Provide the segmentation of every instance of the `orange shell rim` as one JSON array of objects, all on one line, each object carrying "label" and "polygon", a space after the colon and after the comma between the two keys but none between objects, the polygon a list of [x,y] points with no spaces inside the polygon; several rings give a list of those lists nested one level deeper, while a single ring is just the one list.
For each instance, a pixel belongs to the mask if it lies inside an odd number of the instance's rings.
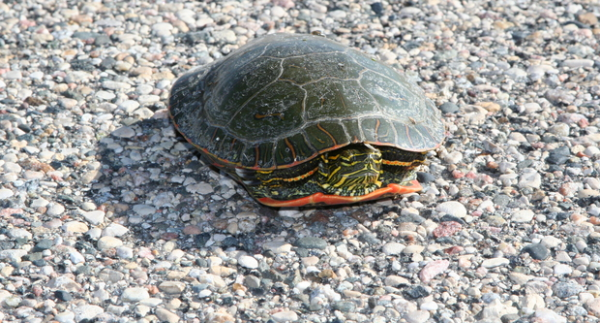
[{"label": "orange shell rim", "polygon": [[262,204],[273,207],[293,207],[310,206],[329,205],[350,204],[374,200],[390,196],[412,193],[422,190],[421,184],[416,180],[412,180],[409,185],[401,185],[393,183],[389,184],[385,187],[380,188],[368,194],[360,196],[343,196],[325,194],[320,192],[304,197],[292,200],[278,200],[267,197],[256,199]]}]

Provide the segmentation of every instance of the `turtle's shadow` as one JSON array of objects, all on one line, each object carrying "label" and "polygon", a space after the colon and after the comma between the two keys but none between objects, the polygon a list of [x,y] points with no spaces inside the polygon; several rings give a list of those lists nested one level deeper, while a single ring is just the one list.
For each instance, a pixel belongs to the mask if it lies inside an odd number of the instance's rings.
[{"label": "turtle's shadow", "polygon": [[[138,241],[172,240],[177,242],[181,248],[203,247],[205,237],[196,237],[202,233],[227,233],[232,223],[237,221],[236,216],[241,213],[255,214],[254,225],[256,229],[251,232],[240,232],[234,236],[255,235],[265,231],[270,231],[283,226],[271,223],[277,220],[277,210],[260,205],[246,193],[243,187],[228,177],[220,174],[202,160],[200,154],[177,133],[163,109],[157,112],[154,118],[142,120],[119,128],[99,140],[97,147],[97,159],[101,164],[99,171],[87,192],[86,196],[112,213],[110,221],[118,223],[128,228]],[[249,248],[248,243],[229,241],[230,246]]]}]

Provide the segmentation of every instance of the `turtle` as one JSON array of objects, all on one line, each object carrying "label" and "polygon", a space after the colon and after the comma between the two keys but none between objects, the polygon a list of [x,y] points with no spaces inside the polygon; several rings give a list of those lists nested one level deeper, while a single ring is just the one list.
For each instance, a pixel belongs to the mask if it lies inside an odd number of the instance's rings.
[{"label": "turtle", "polygon": [[169,99],[169,115],[177,129],[190,144],[197,148],[204,159],[242,184],[253,198],[266,205],[274,207],[292,207],[349,204],[420,191],[422,187],[416,179],[416,168],[425,162],[428,152],[440,146],[444,139],[444,127],[440,111],[418,86],[402,74],[359,51],[319,35],[275,33],[267,35],[252,41],[219,60],[191,71],[179,78],[173,85]]}]

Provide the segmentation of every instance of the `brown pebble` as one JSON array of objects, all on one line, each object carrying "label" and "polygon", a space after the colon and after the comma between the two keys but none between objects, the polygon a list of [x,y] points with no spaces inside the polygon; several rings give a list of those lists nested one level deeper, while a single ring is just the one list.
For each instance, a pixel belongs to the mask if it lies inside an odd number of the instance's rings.
[{"label": "brown pebble", "polygon": [[201,234],[202,232],[198,226],[192,225],[188,225],[183,229],[183,233],[186,235],[194,235]]},{"label": "brown pebble", "polygon": [[586,13],[584,13],[577,16],[577,19],[581,22],[588,25],[596,25],[598,22],[598,18],[593,14],[595,13],[588,12]]},{"label": "brown pebble", "polygon": [[151,285],[147,287],[147,289],[150,295],[154,295],[158,293],[159,291],[158,287],[154,285]]},{"label": "brown pebble", "polygon": [[333,270],[329,269],[324,269],[319,273],[319,277],[323,279],[332,278],[336,278],[337,276]]},{"label": "brown pebble", "polygon": [[486,165],[488,168],[493,169],[497,169],[499,167],[498,163],[497,163],[493,161],[489,161]]}]

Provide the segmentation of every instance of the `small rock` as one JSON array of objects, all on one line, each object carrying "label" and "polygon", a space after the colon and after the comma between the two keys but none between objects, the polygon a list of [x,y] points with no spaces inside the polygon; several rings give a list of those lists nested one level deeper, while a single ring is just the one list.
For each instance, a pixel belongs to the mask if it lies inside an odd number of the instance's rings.
[{"label": "small rock", "polygon": [[568,67],[571,68],[592,67],[594,66],[594,61],[590,59],[571,59],[563,61],[562,66]]},{"label": "small rock", "polygon": [[584,288],[575,281],[565,281],[563,282],[558,282],[553,285],[552,289],[555,295],[560,298],[565,299],[576,295],[584,291]]},{"label": "small rock", "polygon": [[427,311],[421,310],[414,310],[416,311],[411,311],[406,313],[403,317],[408,323],[424,323],[429,320],[431,314]]},{"label": "small rock", "polygon": [[97,243],[97,245],[98,249],[103,250],[109,249],[111,248],[115,248],[123,245],[123,241],[117,238],[108,236],[107,236],[100,238]]},{"label": "small rock", "polygon": [[423,283],[427,283],[431,281],[435,276],[444,272],[449,266],[450,262],[444,259],[445,260],[438,260],[429,262],[419,273],[419,277]]},{"label": "small rock", "polygon": [[542,308],[537,310],[536,309],[535,316],[538,319],[533,319],[537,321],[539,318],[539,322],[560,323],[566,323],[568,319],[555,312],[550,309]]},{"label": "small rock", "polygon": [[386,286],[390,286],[394,287],[400,285],[406,285],[410,284],[410,281],[406,278],[400,276],[394,275],[390,275],[385,278],[384,283]]},{"label": "small rock", "polygon": [[535,214],[532,210],[526,209],[524,210],[517,210],[512,214],[511,219],[513,222],[520,223],[530,222],[533,218]]},{"label": "small rock", "polygon": [[124,226],[117,223],[112,223],[106,227],[102,232],[102,236],[105,236],[120,237],[126,234],[129,230],[128,228]]},{"label": "small rock", "polygon": [[443,154],[442,157],[446,163],[451,164],[456,164],[461,161],[463,160],[463,154],[458,151],[451,151],[453,152]]},{"label": "small rock", "polygon": [[280,311],[271,315],[271,319],[276,322],[295,322],[298,320],[298,316],[296,312],[292,311]]},{"label": "small rock", "polygon": [[180,318],[178,315],[166,309],[162,308],[158,308],[155,310],[155,314],[162,322],[175,323],[179,322]]},{"label": "small rock", "polygon": [[453,114],[459,112],[459,107],[454,103],[450,102],[446,102],[440,106],[439,109],[445,114]]},{"label": "small rock", "polygon": [[547,258],[550,254],[550,252],[548,248],[547,248],[543,245],[539,243],[532,243],[522,248],[521,253],[525,252],[529,254],[533,259],[539,260],[543,260]]},{"label": "small rock", "polygon": [[510,260],[506,258],[490,258],[492,259],[487,259],[482,262],[482,267],[487,268],[493,268],[497,267],[504,266],[508,265],[510,262]]},{"label": "small rock", "polygon": [[91,321],[97,316],[103,313],[104,313],[104,309],[102,307],[95,305],[80,305],[82,306],[77,306],[73,308],[73,312],[75,313],[75,318],[77,322],[86,321]]},{"label": "small rock", "polygon": [[14,194],[14,192],[10,189],[9,189],[4,188],[0,189],[0,200],[3,200],[12,197]]},{"label": "small rock", "polygon": [[156,210],[153,206],[145,204],[138,204],[133,206],[133,211],[138,215],[143,217],[144,216],[150,215],[156,212]]},{"label": "small rock", "polygon": [[283,241],[271,241],[269,242],[265,242],[263,245],[263,249],[267,250],[271,250],[273,253],[278,254],[285,254],[290,252],[292,248],[292,245]]},{"label": "small rock", "polygon": [[147,288],[136,287],[134,288],[129,288],[125,289],[121,295],[121,300],[125,302],[138,302],[142,300],[148,299],[150,297]]},{"label": "small rock", "polygon": [[467,215],[467,211],[465,207],[462,203],[455,201],[447,201],[449,202],[444,202],[440,204],[436,207],[436,211],[440,214],[446,214],[459,218],[463,218]]},{"label": "small rock", "polygon": [[52,216],[58,216],[65,212],[65,207],[61,204],[57,203],[50,203],[48,208],[46,212],[47,215]]},{"label": "small rock", "polygon": [[75,321],[75,315],[73,312],[69,311],[66,311],[59,313],[54,316],[54,319],[60,323],[74,323]]},{"label": "small rock", "polygon": [[214,193],[214,189],[210,184],[203,182],[199,182],[201,183],[197,183],[186,186],[186,190],[191,193],[195,193],[205,195]]},{"label": "small rock", "polygon": [[395,242],[389,242],[382,246],[382,252],[388,256],[395,255],[399,255],[403,252],[402,251],[406,246],[402,244]]},{"label": "small rock", "polygon": [[434,229],[432,233],[435,238],[445,237],[449,237],[462,230],[462,226],[459,222],[453,221],[447,221],[440,223],[440,225]]},{"label": "small rock", "polygon": [[238,258],[238,264],[243,267],[245,268],[254,269],[258,268],[258,261],[253,257],[244,255]]},{"label": "small rock", "polygon": [[524,168],[519,176],[519,180],[518,185],[521,188],[535,188],[539,189],[541,185],[542,181],[541,180],[541,176],[535,169],[531,168]]},{"label": "small rock", "polygon": [[158,285],[159,290],[165,293],[170,294],[178,294],[182,293],[185,289],[186,286],[185,283],[176,281],[164,281]]},{"label": "small rock", "polygon": [[70,255],[70,259],[73,264],[85,263],[85,257],[80,253],[76,251],[72,251],[69,255]]},{"label": "small rock", "polygon": [[573,271],[572,267],[568,265],[564,264],[558,264],[554,266],[554,274],[557,276],[570,275]]},{"label": "small rock", "polygon": [[217,42],[224,43],[235,44],[237,40],[237,37],[234,31],[230,29],[225,29],[227,30],[216,31],[212,32],[212,35]]},{"label": "small rock", "polygon": [[547,236],[542,239],[541,244],[542,244],[546,247],[551,249],[554,248],[558,247],[562,242],[562,240],[552,236]]},{"label": "small rock", "polygon": [[63,225],[63,229],[67,232],[76,233],[83,233],[88,232],[89,228],[85,223],[77,221],[71,221],[69,222],[68,222]]},{"label": "small rock", "polygon": [[583,23],[589,25],[593,26],[598,24],[598,19],[596,15],[594,13],[590,12],[584,12],[586,13],[579,14],[577,17],[578,20]]},{"label": "small rock", "polygon": [[94,225],[98,225],[104,222],[105,212],[103,211],[98,210],[94,211],[86,212],[81,212],[82,216],[91,224]]},{"label": "small rock", "polygon": [[110,134],[112,135],[119,138],[130,138],[134,136],[135,136],[135,132],[132,127],[127,126],[123,126],[123,127],[117,129]]},{"label": "small rock", "polygon": [[584,302],[584,306],[590,313],[590,314],[596,317],[600,317],[600,298],[595,298],[591,300],[585,303]]},{"label": "small rock", "polygon": [[315,237],[305,237],[298,239],[295,244],[297,247],[309,249],[318,249],[322,250],[326,248],[327,246],[327,242],[323,239]]},{"label": "small rock", "polygon": [[122,259],[129,259],[133,258],[133,249],[125,246],[121,246],[116,248],[117,256],[121,258]]},{"label": "small rock", "polygon": [[551,164],[560,165],[564,164],[568,160],[569,160],[571,152],[570,151],[569,147],[565,146],[562,146],[555,149],[551,150],[548,157],[546,161]]}]

